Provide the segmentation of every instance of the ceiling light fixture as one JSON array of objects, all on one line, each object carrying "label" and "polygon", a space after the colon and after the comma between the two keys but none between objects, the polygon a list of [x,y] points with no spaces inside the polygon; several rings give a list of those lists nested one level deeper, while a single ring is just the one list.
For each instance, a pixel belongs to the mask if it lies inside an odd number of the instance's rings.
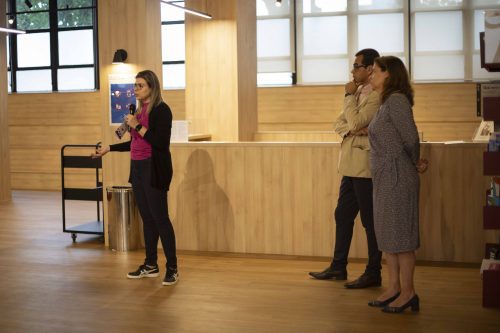
[{"label": "ceiling light fixture", "polygon": [[281,7],[282,5],[282,0],[276,0],[275,3],[276,8],[277,7]]},{"label": "ceiling light fixture", "polygon": [[178,5],[175,4],[174,1],[167,1],[161,0],[160,2],[164,3],[173,7],[179,8],[187,13],[198,16],[208,19],[212,19],[212,17],[210,14],[199,11],[192,9],[191,9]]},{"label": "ceiling light fixture", "polygon": [[26,32],[22,30],[12,29],[8,28],[4,28],[0,27],[0,32],[12,33],[17,34],[25,34]]},{"label": "ceiling light fixture", "polygon": [[122,49],[117,49],[119,50],[115,51],[112,63],[115,64],[123,64],[125,60],[126,60],[128,55],[126,50]]}]

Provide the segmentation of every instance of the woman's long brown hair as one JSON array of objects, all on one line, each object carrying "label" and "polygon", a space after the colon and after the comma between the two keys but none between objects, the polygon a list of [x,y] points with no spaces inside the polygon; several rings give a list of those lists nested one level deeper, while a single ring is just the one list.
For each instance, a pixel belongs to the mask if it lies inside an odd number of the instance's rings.
[{"label": "woman's long brown hair", "polygon": [[[158,77],[156,75],[153,71],[149,70],[145,70],[140,72],[136,75],[136,79],[141,78],[145,80],[151,90],[150,98],[150,102],[148,106],[147,113],[149,114],[152,108],[158,106],[163,100],[161,94],[161,89]],[[139,113],[142,109],[142,103],[143,102],[139,101],[138,111]]]},{"label": "woman's long brown hair", "polygon": [[409,74],[402,61],[398,57],[392,56],[384,56],[375,59],[375,62],[380,69],[384,72],[388,72],[389,76],[385,79],[382,93],[381,94],[381,102],[383,103],[394,93],[400,93],[406,96],[412,107],[414,104],[414,92],[409,79]]}]

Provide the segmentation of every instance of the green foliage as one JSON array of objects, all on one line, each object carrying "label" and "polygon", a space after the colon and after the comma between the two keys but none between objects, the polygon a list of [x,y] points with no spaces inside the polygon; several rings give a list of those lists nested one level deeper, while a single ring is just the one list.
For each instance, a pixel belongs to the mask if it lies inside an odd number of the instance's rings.
[{"label": "green foliage", "polygon": [[31,9],[28,8],[25,3],[25,0],[16,0],[16,12],[31,11],[48,10],[49,8],[49,0],[30,0],[31,4],[33,5]]},{"label": "green foliage", "polygon": [[72,8],[91,7],[92,5],[92,0],[58,0],[58,7],[59,9]]},{"label": "green foliage", "polygon": [[48,12],[42,12],[40,13],[33,13],[19,14],[16,19],[17,23],[17,28],[24,30],[49,29],[49,16]]},{"label": "green foliage", "polygon": [[[67,27],[72,27],[93,26],[93,11],[90,9],[76,9],[83,7],[88,7],[92,6],[92,0],[58,0],[58,27],[62,28]],[[24,4],[24,0],[16,0],[16,11],[19,12],[29,11],[29,13],[19,14],[16,16],[17,28],[24,30],[50,29],[49,16],[49,0],[30,0],[33,5],[31,10]],[[70,9],[75,8],[74,11]]]},{"label": "green foliage", "polygon": [[58,12],[58,27],[69,27],[88,26],[92,26],[93,15],[92,14],[92,10],[88,9],[82,10],[67,10]]}]

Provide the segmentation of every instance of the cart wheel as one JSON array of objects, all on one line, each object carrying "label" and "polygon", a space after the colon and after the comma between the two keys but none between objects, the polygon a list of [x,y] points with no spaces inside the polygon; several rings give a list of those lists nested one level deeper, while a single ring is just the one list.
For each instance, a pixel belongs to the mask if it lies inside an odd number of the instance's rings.
[{"label": "cart wheel", "polygon": [[77,236],[74,232],[73,234],[72,232],[71,237],[73,241],[73,243],[76,243],[76,240]]}]

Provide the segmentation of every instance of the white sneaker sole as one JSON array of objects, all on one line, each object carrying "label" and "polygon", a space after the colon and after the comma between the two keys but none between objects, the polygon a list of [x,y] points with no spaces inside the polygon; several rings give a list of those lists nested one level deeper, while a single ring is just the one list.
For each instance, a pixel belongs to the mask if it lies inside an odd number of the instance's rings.
[{"label": "white sneaker sole", "polygon": [[158,277],[159,277],[159,273],[155,273],[151,274],[148,274],[136,276],[131,275],[127,274],[127,278],[132,279],[151,278]]}]

